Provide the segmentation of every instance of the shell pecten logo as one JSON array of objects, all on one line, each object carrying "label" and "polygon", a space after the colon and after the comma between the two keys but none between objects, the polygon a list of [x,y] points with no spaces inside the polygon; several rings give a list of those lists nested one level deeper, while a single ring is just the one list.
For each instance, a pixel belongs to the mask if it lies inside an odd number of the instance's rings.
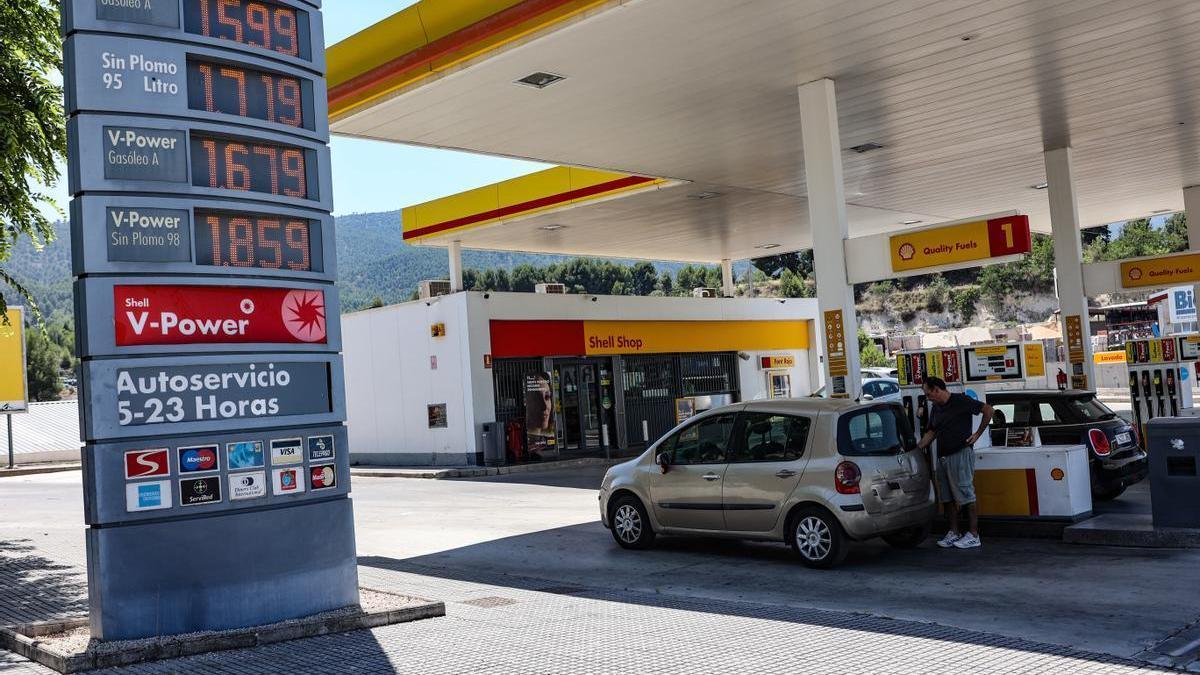
[{"label": "shell pecten logo", "polygon": [[915,257],[916,249],[913,244],[905,242],[899,247],[898,254],[902,260],[909,261]]},{"label": "shell pecten logo", "polygon": [[1138,281],[1143,277],[1143,273],[1141,267],[1133,266],[1135,267],[1130,267],[1127,273],[1129,279],[1133,281]]}]

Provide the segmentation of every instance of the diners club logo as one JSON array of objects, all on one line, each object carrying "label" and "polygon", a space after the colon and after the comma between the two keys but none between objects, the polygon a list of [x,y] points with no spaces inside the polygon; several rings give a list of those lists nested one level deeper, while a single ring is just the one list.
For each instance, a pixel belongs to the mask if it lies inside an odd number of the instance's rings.
[{"label": "diners club logo", "polygon": [[323,290],[221,286],[150,285],[116,285],[114,289],[114,317],[116,325],[116,342],[118,346],[184,344],[275,343],[326,343],[327,334],[326,299]]}]

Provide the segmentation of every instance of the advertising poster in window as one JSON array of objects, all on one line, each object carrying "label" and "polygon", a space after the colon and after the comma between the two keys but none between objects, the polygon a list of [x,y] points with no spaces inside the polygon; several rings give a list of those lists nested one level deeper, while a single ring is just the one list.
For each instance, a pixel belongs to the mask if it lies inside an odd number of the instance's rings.
[{"label": "advertising poster in window", "polygon": [[556,450],[556,434],[554,410],[554,400],[549,373],[542,372],[527,374],[525,378],[525,401],[527,446],[530,456],[535,459],[540,459],[545,453],[553,454]]}]

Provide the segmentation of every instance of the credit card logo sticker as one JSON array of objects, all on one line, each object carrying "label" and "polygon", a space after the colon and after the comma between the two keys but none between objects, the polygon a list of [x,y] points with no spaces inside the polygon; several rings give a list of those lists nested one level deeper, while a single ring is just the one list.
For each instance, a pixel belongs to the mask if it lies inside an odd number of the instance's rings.
[{"label": "credit card logo sticker", "polygon": [[336,487],[336,471],[334,465],[327,465],[323,466],[310,467],[310,479],[311,489],[315,491],[325,489]]},{"label": "credit card logo sticker", "polygon": [[279,495],[298,494],[305,492],[302,473],[302,469],[298,468],[274,469],[273,476],[273,495]]},{"label": "credit card logo sticker", "polygon": [[190,506],[217,503],[221,501],[221,483],[218,476],[188,479],[180,480],[180,506]]},{"label": "credit card logo sticker", "polygon": [[249,473],[233,474],[229,475],[230,495],[231,501],[258,498],[266,495],[266,474],[262,471]]},{"label": "credit card logo sticker", "polygon": [[180,473],[193,473],[219,470],[219,446],[214,444],[201,446],[182,447],[178,448]]},{"label": "credit card logo sticker", "polygon": [[154,481],[129,484],[126,487],[127,512],[135,512],[166,509],[171,508],[171,481]]},{"label": "credit card logo sticker", "polygon": [[308,452],[310,461],[333,459],[335,454],[334,445],[334,437],[331,435],[323,435],[319,436],[312,436],[307,438]]},{"label": "credit card logo sticker", "polygon": [[228,469],[232,470],[264,467],[265,463],[263,441],[241,441],[226,444]]},{"label": "credit card logo sticker", "polygon": [[273,465],[285,465],[303,463],[303,449],[302,439],[298,438],[291,439],[276,439],[271,441],[271,460]]},{"label": "credit card logo sticker", "polygon": [[158,476],[169,476],[169,453],[167,449],[155,449],[127,451],[124,455],[126,479],[137,479]]}]

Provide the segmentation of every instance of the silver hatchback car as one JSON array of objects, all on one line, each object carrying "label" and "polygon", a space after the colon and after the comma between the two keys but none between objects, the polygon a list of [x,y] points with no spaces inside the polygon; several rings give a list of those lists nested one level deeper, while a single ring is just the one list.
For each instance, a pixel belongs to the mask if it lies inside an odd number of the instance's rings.
[{"label": "silver hatchback car", "polygon": [[604,477],[599,496],[602,521],[622,548],[649,548],[658,533],[782,541],[790,543],[805,564],[823,569],[837,565],[846,555],[850,541],[881,537],[894,547],[914,548],[927,537],[935,506],[929,468],[899,405],[814,399],[791,399],[742,403],[711,410],[683,422],[637,458],[612,467]]}]

